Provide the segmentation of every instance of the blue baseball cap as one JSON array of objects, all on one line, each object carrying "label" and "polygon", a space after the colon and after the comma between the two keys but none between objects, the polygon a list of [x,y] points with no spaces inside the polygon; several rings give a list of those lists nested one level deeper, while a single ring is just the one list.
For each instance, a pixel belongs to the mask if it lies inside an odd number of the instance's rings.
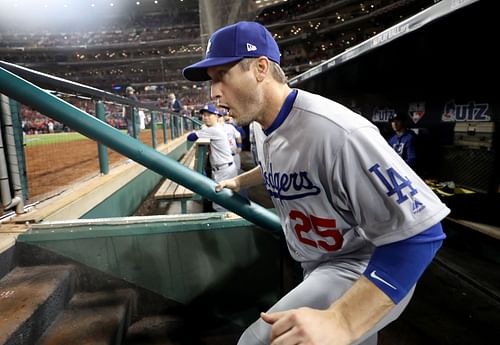
[{"label": "blue baseball cap", "polygon": [[208,112],[209,113],[220,116],[221,115],[214,105],[212,104],[207,104],[201,109],[199,110],[200,114],[204,112]]},{"label": "blue baseball cap", "polygon": [[224,109],[225,108],[220,107],[218,111],[219,111],[219,115],[221,116],[225,116],[228,115],[228,110]]},{"label": "blue baseball cap", "polygon": [[390,115],[389,122],[392,122],[398,120],[405,122],[406,118],[404,115],[396,113],[394,113],[391,117]]},{"label": "blue baseball cap", "polygon": [[183,74],[186,79],[193,81],[206,81],[211,79],[207,72],[207,68],[222,65],[233,62],[237,62],[245,58],[256,58],[261,56],[265,56],[276,63],[280,64],[280,52],[277,44],[270,32],[262,25],[256,22],[250,22],[242,21],[222,28],[213,33],[207,45],[206,57],[202,60],[183,69]]}]

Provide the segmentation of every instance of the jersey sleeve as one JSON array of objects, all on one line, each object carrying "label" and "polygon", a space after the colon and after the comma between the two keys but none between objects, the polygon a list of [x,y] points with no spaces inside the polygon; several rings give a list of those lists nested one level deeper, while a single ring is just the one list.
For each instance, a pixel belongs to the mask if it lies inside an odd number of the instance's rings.
[{"label": "jersey sleeve", "polygon": [[397,304],[403,299],[417,282],[440,248],[445,237],[440,222],[432,227],[414,236],[404,240],[377,247],[374,252],[364,273],[365,277],[371,281],[378,287]]},{"label": "jersey sleeve", "polygon": [[221,137],[221,132],[214,126],[210,127],[203,127],[202,129],[195,131],[195,133],[198,137],[199,138],[205,138],[213,140],[220,139]]},{"label": "jersey sleeve", "polygon": [[191,134],[190,132],[187,138],[188,141],[195,141],[199,138],[198,137],[195,132],[191,132]]},{"label": "jersey sleeve", "polygon": [[236,138],[240,138],[241,140],[241,134],[234,126],[230,126],[232,127],[232,132],[234,133],[234,137]]},{"label": "jersey sleeve", "polygon": [[347,135],[343,145],[338,151],[332,164],[332,193],[337,198],[336,202],[346,218],[351,220],[357,227],[357,231],[364,237],[377,246],[399,241],[413,236],[429,228],[440,221],[448,214],[449,210],[434,193],[402,159],[379,133],[375,127],[366,127],[357,128]]}]

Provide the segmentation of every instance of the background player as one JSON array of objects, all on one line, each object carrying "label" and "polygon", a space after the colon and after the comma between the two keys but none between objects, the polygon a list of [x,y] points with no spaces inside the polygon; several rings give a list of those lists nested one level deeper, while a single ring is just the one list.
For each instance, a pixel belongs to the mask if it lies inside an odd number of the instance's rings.
[{"label": "background player", "polygon": [[304,270],[304,281],[282,298],[245,331],[239,341],[239,345],[260,344],[375,344],[378,331],[399,316],[410,300],[417,281],[440,247],[445,236],[439,223],[450,211],[391,147],[368,120],[337,103],[317,95],[290,88],[280,65],[280,52],[271,34],[260,24],[253,22],[242,22],[219,29],[211,37],[205,59],[184,69],[183,74],[187,79],[195,81],[211,80],[211,96],[227,107],[239,125],[258,122],[254,129],[258,161],[258,167],[234,178],[221,182],[216,189],[229,188],[237,191],[241,187],[264,183],[270,194],[282,224],[290,254],[301,263]]},{"label": "background player", "polygon": [[[218,124],[218,118],[220,114],[213,104],[208,104],[199,111],[202,115],[205,126],[201,129],[190,133],[187,138],[190,141],[195,141],[199,138],[210,138],[210,148],[209,159],[211,167],[212,179],[217,182],[237,176],[237,171],[234,162],[228,139],[225,131],[222,126]],[[215,203],[212,204],[215,211],[225,211],[226,209]]]},{"label": "background player", "polygon": [[394,130],[395,134],[389,138],[388,142],[393,148],[402,158],[408,165],[414,169],[416,169],[417,160],[416,153],[416,133],[410,129],[407,129],[406,124],[406,120],[404,116],[396,114],[390,120],[393,131]]},{"label": "background player", "polygon": [[227,110],[223,108],[218,109],[220,115],[218,121],[219,119],[219,124],[223,127],[227,135],[233,157],[234,162],[238,173],[242,172],[241,171],[241,160],[240,155],[242,144],[242,140],[240,132],[236,128],[236,127],[226,121],[230,118],[227,114]]}]

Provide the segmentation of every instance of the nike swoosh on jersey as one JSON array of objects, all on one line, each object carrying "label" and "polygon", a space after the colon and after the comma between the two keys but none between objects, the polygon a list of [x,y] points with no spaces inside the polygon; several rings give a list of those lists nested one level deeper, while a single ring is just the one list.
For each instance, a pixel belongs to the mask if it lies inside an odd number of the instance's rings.
[{"label": "nike swoosh on jersey", "polygon": [[370,273],[370,277],[371,277],[383,283],[391,288],[395,290],[397,290],[397,288],[393,285],[389,283],[382,278],[376,274],[376,270],[375,270]]}]

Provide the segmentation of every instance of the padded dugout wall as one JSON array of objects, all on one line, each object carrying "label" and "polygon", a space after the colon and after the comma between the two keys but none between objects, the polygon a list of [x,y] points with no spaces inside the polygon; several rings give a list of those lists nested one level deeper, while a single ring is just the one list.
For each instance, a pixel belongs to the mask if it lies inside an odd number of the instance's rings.
[{"label": "padded dugout wall", "polygon": [[[424,114],[420,120],[409,127],[422,129],[425,149],[419,158],[426,170],[421,172],[424,177],[441,177],[440,173],[447,170],[447,162],[443,165],[436,164],[445,158],[440,148],[446,145],[453,145],[454,122],[442,122],[443,115],[450,106],[455,105],[461,120],[472,120],[480,114],[489,116],[492,121],[500,121],[499,107],[496,89],[498,70],[499,53],[494,41],[493,25],[497,20],[493,1],[478,1],[464,7],[460,8],[390,42],[306,79],[295,84],[293,86],[314,92],[344,104],[371,120],[375,111],[380,110],[408,113],[408,103],[419,102],[425,103]],[[482,161],[471,169],[490,169],[494,175],[498,175],[498,145],[491,160],[491,154],[486,155],[479,153],[477,159],[488,156],[487,161]],[[393,133],[388,122],[376,123],[385,137]],[[484,184],[489,182],[481,181],[477,189],[484,189]],[[471,176],[478,175],[480,171],[470,171]],[[447,1],[453,6],[454,1]],[[497,178],[494,184],[499,182]]]}]

